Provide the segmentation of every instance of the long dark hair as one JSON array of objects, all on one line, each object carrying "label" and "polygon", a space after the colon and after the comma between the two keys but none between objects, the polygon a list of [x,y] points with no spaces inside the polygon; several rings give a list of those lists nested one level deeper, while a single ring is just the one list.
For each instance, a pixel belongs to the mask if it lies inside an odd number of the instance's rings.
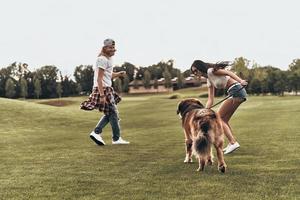
[{"label": "long dark hair", "polygon": [[228,67],[229,63],[228,61],[224,61],[213,64],[209,63],[206,63],[200,60],[195,60],[192,64],[190,70],[191,68],[191,71],[194,75],[196,72],[196,71],[192,69],[193,67],[197,69],[199,71],[204,74],[208,74],[207,73],[208,68],[213,68],[214,70],[215,71],[219,69],[224,69],[227,65]]}]

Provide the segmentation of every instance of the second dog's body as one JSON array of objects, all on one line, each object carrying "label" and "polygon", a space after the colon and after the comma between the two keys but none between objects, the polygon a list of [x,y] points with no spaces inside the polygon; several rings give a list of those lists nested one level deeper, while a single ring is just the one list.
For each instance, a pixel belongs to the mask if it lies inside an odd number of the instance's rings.
[{"label": "second dog's body", "polygon": [[196,99],[187,99],[180,102],[177,113],[181,115],[182,119],[182,125],[184,130],[185,136],[186,152],[185,163],[192,162],[192,152],[198,156],[199,164],[198,171],[203,171],[205,164],[212,164],[212,151],[211,149],[212,143],[215,147],[217,152],[218,164],[218,169],[224,173],[226,169],[226,165],[224,159],[222,150],[223,146],[223,134],[222,123],[220,117],[213,110],[204,108],[200,101]]}]

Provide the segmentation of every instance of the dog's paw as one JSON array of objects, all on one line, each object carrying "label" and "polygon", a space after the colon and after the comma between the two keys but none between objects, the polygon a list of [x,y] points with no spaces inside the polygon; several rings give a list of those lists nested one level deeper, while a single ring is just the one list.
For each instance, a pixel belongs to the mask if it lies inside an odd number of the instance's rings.
[{"label": "dog's paw", "polygon": [[226,166],[222,164],[223,165],[218,166],[218,170],[223,173],[225,173],[226,169]]},{"label": "dog's paw", "polygon": [[209,166],[213,165],[213,161],[211,160],[207,160],[207,165],[211,165]]},{"label": "dog's paw", "polygon": [[200,172],[204,171],[204,167],[200,167],[195,171]]},{"label": "dog's paw", "polygon": [[192,158],[185,158],[184,163],[193,163],[193,162]]}]

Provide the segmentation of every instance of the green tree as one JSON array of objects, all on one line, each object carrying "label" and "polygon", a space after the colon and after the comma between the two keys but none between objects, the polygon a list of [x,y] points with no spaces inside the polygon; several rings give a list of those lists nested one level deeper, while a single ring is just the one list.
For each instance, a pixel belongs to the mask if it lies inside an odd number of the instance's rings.
[{"label": "green tree", "polygon": [[73,80],[70,80],[68,76],[65,76],[61,78],[62,95],[62,96],[67,97],[71,95],[74,95],[75,93],[76,92],[72,91],[72,85],[71,81]]},{"label": "green tree", "polygon": [[82,88],[80,83],[76,83],[76,92],[77,94],[81,94],[82,92]]},{"label": "green tree", "polygon": [[288,81],[288,87],[290,91],[295,91],[296,95],[298,94],[298,90],[300,89],[300,59],[295,59],[289,66],[288,75],[287,73]]},{"label": "green tree", "polygon": [[186,70],[183,72],[183,77],[186,78],[190,76],[192,74],[190,69]]},{"label": "green tree", "polygon": [[183,75],[180,71],[179,69],[177,72],[177,81],[178,89],[185,87],[184,86],[184,79]]},{"label": "green tree", "polygon": [[81,85],[81,91],[87,93],[91,91],[93,86],[93,78],[94,74],[93,67],[90,65],[81,65],[76,67],[74,73],[75,81]]},{"label": "green tree", "polygon": [[123,79],[122,90],[123,92],[128,93],[129,91],[129,78],[126,74]]},{"label": "green tree", "polygon": [[285,72],[280,70],[280,69],[272,67],[273,66],[267,66],[265,68],[267,72],[266,83],[268,91],[269,92],[275,95],[283,95],[287,87],[287,83],[286,76]]},{"label": "green tree", "polygon": [[128,62],[126,62],[123,64],[122,65],[120,70],[125,70],[128,77],[129,81],[130,82],[134,80],[134,75],[136,68],[134,65]]},{"label": "green tree", "polygon": [[28,90],[27,81],[22,77],[20,80],[20,95],[22,98],[26,98],[28,95]]},{"label": "green tree", "polygon": [[163,76],[165,80],[165,87],[167,88],[171,88],[172,87],[171,76],[171,75],[167,68],[165,68],[165,70],[163,74]]},{"label": "green tree", "polygon": [[63,91],[62,87],[61,82],[57,82],[56,87],[56,92],[59,98],[61,98]]},{"label": "green tree", "polygon": [[147,69],[144,73],[143,83],[145,88],[149,89],[151,87],[150,83],[151,79],[151,75],[149,71]]},{"label": "green tree", "polygon": [[114,90],[119,93],[122,92],[122,82],[120,78],[116,78],[114,81],[114,85],[113,83],[114,87]]},{"label": "green tree", "polygon": [[287,85],[287,79],[286,72],[284,71],[279,70],[275,71],[275,79],[276,81],[274,86],[275,90],[275,92],[279,95],[283,96],[284,94],[285,89],[286,91]]},{"label": "green tree", "polygon": [[238,58],[236,58],[233,64],[232,71],[234,71],[237,75],[243,79],[249,79],[249,70],[248,68],[249,64],[249,60],[245,59],[247,58],[240,57]]},{"label": "green tree", "polygon": [[250,92],[250,93],[255,94],[260,94],[262,92],[261,89],[261,81],[260,83],[259,79],[255,78],[253,78],[251,82],[249,84],[248,88]]},{"label": "green tree", "polygon": [[39,79],[37,78],[35,78],[34,81],[34,93],[36,98],[39,99],[42,93],[41,83]]},{"label": "green tree", "polygon": [[134,89],[138,89],[139,87],[139,80],[138,79],[134,79],[133,83],[133,87]]},{"label": "green tree", "polygon": [[299,72],[300,74],[300,59],[294,59],[293,61],[289,66],[289,70],[296,72]]},{"label": "green tree", "polygon": [[46,65],[48,66],[44,66],[37,70],[37,77],[41,82],[41,87],[43,92],[41,93],[41,97],[44,98],[50,98],[57,97],[56,88],[56,84],[58,72],[59,71],[58,68],[52,65]]},{"label": "green tree", "polygon": [[[0,96],[6,97],[6,88],[5,90],[7,80],[12,77],[16,77],[17,72],[18,68],[17,70],[17,64],[16,62],[4,68],[0,69]],[[16,89],[15,87],[15,91],[16,93]]]},{"label": "green tree", "polygon": [[156,77],[154,80],[154,85],[153,85],[155,89],[158,89],[159,84],[158,83],[158,79]]},{"label": "green tree", "polygon": [[159,79],[163,77],[162,72],[163,74],[163,69],[159,66],[156,64],[150,66],[146,69],[150,72],[151,76],[151,80],[154,80],[155,78]]},{"label": "green tree", "polygon": [[5,84],[5,95],[6,97],[11,98],[15,97],[16,93],[16,85],[14,81],[10,78],[8,78]]},{"label": "green tree", "polygon": [[290,92],[294,91],[296,95],[298,95],[298,91],[300,87],[300,75],[299,77],[297,73],[292,71],[288,71],[287,73],[288,87],[288,91]]}]

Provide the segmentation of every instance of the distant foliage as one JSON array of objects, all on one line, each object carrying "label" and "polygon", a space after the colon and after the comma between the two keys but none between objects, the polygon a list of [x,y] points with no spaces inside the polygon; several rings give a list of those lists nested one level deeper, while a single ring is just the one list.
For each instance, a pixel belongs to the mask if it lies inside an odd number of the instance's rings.
[{"label": "distant foliage", "polygon": [[[93,85],[93,79],[94,73],[92,65],[80,65],[75,67],[73,77],[63,76],[57,67],[52,65],[48,65],[38,68],[33,71],[29,71],[27,63],[22,63],[14,62],[8,66],[0,69],[0,97],[15,98],[50,98],[65,97],[79,95],[86,95],[91,92]],[[261,66],[255,63],[250,66],[250,61],[243,57],[239,57],[234,60],[231,70],[249,83],[246,89],[249,94],[258,95],[265,95],[270,94],[283,96],[285,92],[292,92],[297,95],[300,88],[300,59],[296,59],[289,65],[287,70],[283,70],[270,66]],[[176,90],[185,87],[183,80],[191,75],[190,66],[183,72],[174,67],[174,60],[167,61],[161,61],[156,64],[151,65],[147,67],[140,67],[128,62],[114,68],[114,72],[122,71],[126,71],[126,76],[115,79],[113,83],[116,90],[120,92],[128,92],[130,82],[136,89],[142,86],[149,88],[152,86],[157,89],[160,81],[164,80],[165,87],[169,88],[174,87],[172,83],[176,83]],[[216,90],[216,95],[220,96],[225,94],[224,90]]]},{"label": "distant foliage", "polygon": [[5,96],[9,98],[14,98],[16,94],[16,85],[14,81],[10,78],[8,78],[5,84]]},{"label": "distant foliage", "polygon": [[22,77],[20,80],[20,95],[22,98],[26,98],[28,95],[28,90],[27,81]]},{"label": "distant foliage", "polygon": [[114,90],[119,93],[123,92],[122,91],[122,82],[120,78],[116,78],[113,83]]},{"label": "distant foliage", "polygon": [[39,99],[41,95],[42,92],[41,87],[41,83],[39,79],[37,77],[34,81],[34,90],[35,98]]},{"label": "distant foliage", "polygon": [[149,88],[151,87],[150,83],[151,79],[151,75],[149,71],[147,69],[144,73],[143,81],[144,87],[148,89]]},{"label": "distant foliage", "polygon": [[172,86],[171,78],[172,78],[170,73],[168,69],[166,67],[165,70],[163,74],[163,76],[165,80],[165,87],[167,88],[171,88]]}]

